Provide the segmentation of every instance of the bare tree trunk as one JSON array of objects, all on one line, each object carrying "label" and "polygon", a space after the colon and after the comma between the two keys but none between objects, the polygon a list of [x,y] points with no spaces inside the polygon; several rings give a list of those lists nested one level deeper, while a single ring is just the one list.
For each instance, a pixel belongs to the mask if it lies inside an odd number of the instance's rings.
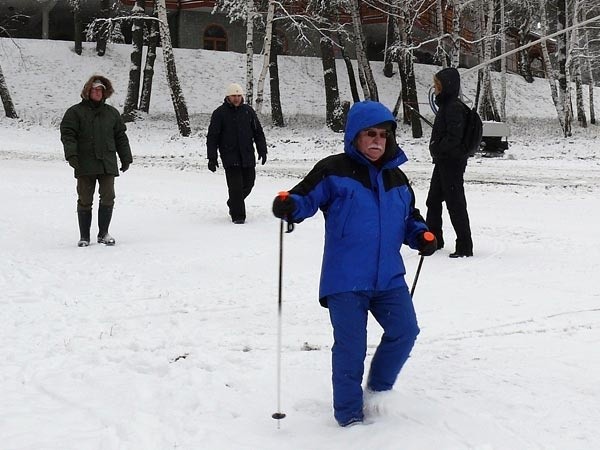
[{"label": "bare tree trunk", "polygon": [[[567,33],[556,36],[558,54],[557,56],[559,71],[558,70],[559,97],[560,110],[564,118],[560,123],[564,125],[563,132],[565,137],[570,137],[572,133],[571,128],[571,123],[570,108],[568,104],[569,100],[568,89],[567,62]],[[566,20],[566,0],[557,0],[557,26],[559,30],[563,30],[567,27]]]},{"label": "bare tree trunk", "polygon": [[588,74],[588,90],[590,113],[590,124],[596,124],[595,114],[594,99],[594,84],[595,86],[594,74],[588,49],[590,40],[588,31],[586,28],[585,33],[586,46],[584,46],[585,50],[586,62]]},{"label": "bare tree trunk", "polygon": [[[546,41],[545,40],[541,42],[542,54],[545,72],[545,76],[549,83],[552,99],[554,104],[561,129],[564,131],[565,127],[564,122],[564,116],[562,109],[556,84],[556,75],[548,50]],[[541,31],[542,35],[548,35],[548,21],[546,7],[546,0],[539,0],[541,27]]]},{"label": "bare tree trunk", "polygon": [[461,11],[459,5],[459,0],[449,0],[449,4],[453,5],[452,6],[453,14],[453,28],[451,33],[452,39],[452,46],[450,56],[451,64],[450,62],[451,67],[458,68],[460,63],[460,17]]},{"label": "bare tree trunk", "polygon": [[358,91],[354,70],[352,62],[345,49],[345,41],[339,32],[338,34],[338,44],[340,45],[340,49],[346,68],[348,76],[351,93],[354,102],[360,102],[360,97]]},{"label": "bare tree trunk", "polygon": [[0,67],[0,97],[3,104],[6,117],[14,119],[18,118],[9,90],[7,86],[6,82],[1,66]]},{"label": "bare tree trunk", "polygon": [[[583,97],[583,86],[581,70],[581,56],[579,32],[578,28],[574,28],[571,33],[571,47],[573,54],[572,62],[573,76],[575,84],[576,92],[577,118],[579,125],[585,129],[587,126],[587,120]],[[579,0],[574,0],[573,5],[573,26],[579,24],[580,4]]]},{"label": "bare tree trunk", "polygon": [[256,102],[256,111],[260,116],[262,109],[264,85],[269,65],[271,48],[272,34],[272,26],[275,8],[275,3],[271,0],[269,0],[265,30],[263,57],[263,66],[258,80]]},{"label": "bare tree trunk", "polygon": [[324,76],[324,80],[326,100],[326,122],[328,127],[335,132],[341,132],[344,128],[343,116],[340,102],[335,59],[332,42],[328,37],[322,35],[320,42],[321,56]]},{"label": "bare tree trunk", "polygon": [[141,111],[148,113],[150,104],[154,71],[154,65],[156,57],[156,51],[159,39],[159,33],[158,22],[155,20],[146,22],[149,28],[148,39],[148,45],[144,70],[140,103],[139,107]]},{"label": "bare tree trunk", "polygon": [[357,59],[360,71],[364,77],[365,85],[363,85],[364,95],[365,99],[368,99],[378,101],[378,93],[377,88],[371,68],[365,51],[364,36],[361,19],[359,13],[359,0],[350,0],[349,2],[354,34]]},{"label": "bare tree trunk", "polygon": [[[501,120],[505,122],[506,120],[506,108],[507,86],[507,72],[506,57],[501,59],[501,88],[500,111]],[[501,38],[501,54],[506,54],[506,28],[505,5],[505,0],[500,0],[500,15],[501,29],[500,34]]]},{"label": "bare tree trunk", "polygon": [[[498,113],[493,90],[490,65],[488,65],[483,68],[482,93],[481,101],[478,107],[478,111],[482,118],[489,120],[500,121],[500,117]],[[494,9],[493,0],[487,0],[488,10],[486,16],[483,12],[483,5],[481,5],[480,12],[483,22],[487,16],[486,36],[493,36],[493,25]],[[491,55],[493,43],[490,38],[484,42],[484,61],[491,59]]]},{"label": "bare tree trunk", "polygon": [[72,9],[74,21],[74,49],[76,54],[81,55],[82,53],[82,44],[83,28],[81,14],[81,5],[80,0],[70,0],[70,2]]},{"label": "bare tree trunk", "polygon": [[254,17],[255,15],[254,0],[247,0],[247,12],[246,35],[246,102],[249,106],[253,104],[253,54],[254,56],[253,45]]},{"label": "bare tree trunk", "polygon": [[410,34],[410,30],[412,22],[410,12],[412,8],[411,4],[404,1],[396,2],[397,10],[397,17],[395,17],[395,29],[399,45],[403,49],[399,54],[398,63],[400,75],[402,82],[402,100],[404,105],[403,112],[404,123],[410,124],[412,129],[412,136],[419,139],[423,134],[422,125],[418,114],[413,113],[413,109],[419,111],[417,95],[416,80],[414,70],[412,50],[407,50],[412,47],[412,38]]},{"label": "bare tree trunk", "polygon": [[447,55],[442,43],[443,41],[442,37],[445,31],[444,28],[444,16],[443,9],[442,0],[436,0],[436,12],[437,20],[439,28],[439,37],[438,44],[436,50],[436,57],[441,63],[443,68],[447,68],[448,64]]},{"label": "bare tree trunk", "polygon": [[[279,44],[271,47],[269,69],[270,77],[271,109],[272,121],[275,126],[281,127],[285,126],[284,121],[280,97],[279,80],[277,56],[278,52]],[[276,36],[276,22],[272,22],[272,34]]]},{"label": "bare tree trunk", "polygon": [[[134,19],[132,23],[132,51],[130,57],[131,62],[130,66],[128,87],[126,97],[124,104],[123,118],[125,122],[131,121],[135,120],[135,116],[134,111],[138,109],[142,60],[144,31],[144,19]],[[140,17],[145,16],[145,10],[144,8],[145,0],[136,0],[136,4],[132,10],[132,14]]]},{"label": "bare tree trunk", "polygon": [[165,0],[155,0],[155,8],[158,16],[162,47],[167,79],[175,112],[180,134],[185,137],[190,135],[191,131],[188,112],[180,83],[177,76],[176,67],[167,19]]},{"label": "bare tree trunk", "polygon": [[386,27],[386,37],[384,55],[384,64],[383,73],[387,78],[391,78],[393,75],[393,59],[389,48],[395,40],[394,31],[394,25],[392,16],[388,14],[387,18]]},{"label": "bare tree trunk", "polygon": [[[97,34],[96,47],[96,51],[99,57],[105,55],[110,26],[108,22],[104,21],[99,26],[99,30]],[[100,0],[100,18],[108,19],[110,15],[110,0]]]}]

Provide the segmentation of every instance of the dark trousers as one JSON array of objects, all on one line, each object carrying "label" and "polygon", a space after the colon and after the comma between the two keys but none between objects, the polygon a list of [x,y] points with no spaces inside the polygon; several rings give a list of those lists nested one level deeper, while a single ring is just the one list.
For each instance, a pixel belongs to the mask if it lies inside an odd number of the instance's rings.
[{"label": "dark trousers", "polygon": [[254,167],[243,167],[236,166],[225,168],[225,171],[229,197],[227,203],[232,220],[246,219],[246,212],[244,200],[250,194],[255,182],[256,173]]},{"label": "dark trousers", "polygon": [[435,163],[432,175],[428,196],[426,202],[427,209],[426,222],[431,232],[435,234],[439,245],[443,245],[442,218],[442,202],[446,202],[446,206],[457,237],[456,242],[456,251],[466,253],[472,253],[473,247],[466,199],[464,189],[464,174],[467,164],[466,160],[449,160]]},{"label": "dark trousers", "polygon": [[102,174],[104,175],[81,176],[77,178],[77,191],[78,195],[77,206],[77,211],[92,211],[92,206],[96,183],[98,180],[99,188],[99,204],[108,207],[114,206],[115,193],[114,186],[114,175]]},{"label": "dark trousers", "polygon": [[361,385],[364,371],[364,361],[367,349],[367,320],[369,311],[381,326],[384,333],[372,359],[367,383],[367,387],[374,391],[386,391],[392,388],[401,369],[408,358],[419,331],[412,299],[406,287],[387,291],[376,291],[348,292],[331,295],[327,298],[330,317],[333,328],[334,342],[332,349],[332,371],[334,416],[340,425],[344,425],[354,420],[361,420],[363,416],[363,394]]}]

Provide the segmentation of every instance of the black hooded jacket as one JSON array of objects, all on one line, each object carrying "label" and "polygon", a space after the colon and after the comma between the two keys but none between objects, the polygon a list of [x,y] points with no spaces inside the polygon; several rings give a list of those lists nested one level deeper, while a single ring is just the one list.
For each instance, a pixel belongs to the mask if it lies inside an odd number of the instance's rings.
[{"label": "black hooded jacket", "polygon": [[207,155],[209,160],[217,161],[217,149],[224,168],[237,166],[244,167],[254,167],[256,163],[253,142],[256,144],[256,149],[259,156],[266,155],[267,151],[265,136],[263,130],[255,112],[250,106],[244,103],[237,107],[232,104],[225,98],[224,103],[213,112],[207,134]]},{"label": "black hooded jacket", "polygon": [[468,159],[464,147],[463,138],[467,116],[467,111],[465,105],[458,99],[460,91],[460,73],[454,68],[447,68],[437,72],[436,77],[440,82],[442,86],[442,91],[436,96],[435,100],[439,109],[434,121],[429,147],[432,158],[434,163],[445,160],[456,159]]}]

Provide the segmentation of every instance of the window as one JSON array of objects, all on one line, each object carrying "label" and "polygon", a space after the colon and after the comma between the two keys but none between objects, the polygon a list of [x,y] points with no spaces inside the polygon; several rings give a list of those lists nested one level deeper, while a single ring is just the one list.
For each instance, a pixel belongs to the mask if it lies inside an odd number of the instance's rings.
[{"label": "window", "polygon": [[211,25],[206,28],[203,36],[204,42],[204,49],[211,50],[223,51],[227,51],[227,37],[225,31],[222,26],[216,25]]}]

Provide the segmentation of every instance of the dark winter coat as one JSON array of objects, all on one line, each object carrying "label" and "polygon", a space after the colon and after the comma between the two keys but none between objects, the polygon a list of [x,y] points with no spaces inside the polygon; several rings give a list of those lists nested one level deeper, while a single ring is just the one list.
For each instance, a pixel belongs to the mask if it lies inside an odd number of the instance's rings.
[{"label": "dark winter coat", "polygon": [[259,156],[267,155],[267,147],[264,133],[255,111],[248,105],[244,103],[237,107],[231,104],[226,97],[224,101],[212,114],[207,136],[207,156],[209,160],[217,161],[217,149],[220,155],[223,167],[227,168],[235,166],[246,167],[255,167],[256,163],[253,141],[256,145],[256,149]]},{"label": "dark winter coat", "polygon": [[330,156],[318,162],[306,178],[290,191],[296,206],[292,221],[298,222],[313,215],[321,208],[325,218],[325,242],[319,295],[322,305],[326,307],[326,296],[336,293],[354,291],[382,291],[407,286],[404,279],[405,269],[400,251],[401,244],[407,244],[412,248],[418,248],[417,236],[428,228],[415,205],[414,194],[406,176],[398,167],[408,159],[396,143],[384,154],[385,161],[380,169],[364,157],[355,146],[355,140],[360,130],[385,122],[391,122],[395,130],[395,120],[390,111],[378,102],[364,101],[353,105],[348,115],[345,133],[344,153]]},{"label": "dark winter coat", "polygon": [[434,163],[445,160],[468,159],[467,153],[464,147],[463,137],[467,118],[467,111],[465,105],[459,100],[460,86],[460,73],[454,68],[446,68],[437,73],[436,77],[440,82],[442,86],[442,90],[435,100],[439,108],[434,121],[429,147]]},{"label": "dark winter coat", "polygon": [[[90,175],[110,174],[115,176],[119,176],[117,154],[122,164],[129,164],[133,161],[128,139],[126,133],[126,127],[118,111],[113,107],[104,102],[113,92],[111,82],[104,77],[92,76],[85,85],[81,95],[83,100],[67,110],[60,125],[61,140],[63,144],[65,157],[67,161],[71,156],[77,156],[79,161],[79,168],[75,173],[75,177]],[[89,99],[89,89],[94,79],[101,79],[106,88],[102,102],[94,102]]]}]

